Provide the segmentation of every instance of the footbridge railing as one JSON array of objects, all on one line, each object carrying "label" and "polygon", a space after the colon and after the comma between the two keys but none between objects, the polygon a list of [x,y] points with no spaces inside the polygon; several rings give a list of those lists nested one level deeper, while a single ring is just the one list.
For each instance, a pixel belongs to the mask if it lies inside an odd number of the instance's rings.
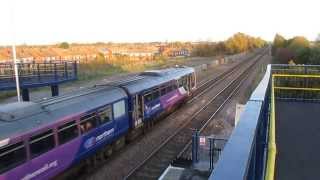
[{"label": "footbridge railing", "polygon": [[[78,70],[76,62],[66,61],[56,61],[58,62],[38,63],[18,63],[18,68],[20,87],[23,91],[23,97],[28,100],[28,88],[31,88],[45,86],[50,86],[53,90],[53,95],[58,95],[58,87],[57,89],[58,84],[70,81],[77,80],[77,70]],[[14,63],[0,63],[0,91],[7,90],[12,90],[16,89],[16,84],[14,68]]]}]

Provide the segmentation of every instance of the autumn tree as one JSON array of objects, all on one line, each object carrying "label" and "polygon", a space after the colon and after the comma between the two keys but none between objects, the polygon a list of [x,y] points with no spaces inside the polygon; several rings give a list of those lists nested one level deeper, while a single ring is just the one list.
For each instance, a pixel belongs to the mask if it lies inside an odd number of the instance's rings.
[{"label": "autumn tree", "polygon": [[238,53],[243,52],[249,49],[248,47],[249,43],[247,42],[249,42],[248,38],[245,34],[241,33],[237,33],[228,39],[225,43],[226,48],[227,48],[230,53]]},{"label": "autumn tree", "polygon": [[279,48],[284,48],[286,45],[286,39],[282,36],[278,34],[276,34],[273,42],[272,50],[272,54],[274,55],[276,54],[276,50]]},{"label": "autumn tree", "polygon": [[66,49],[68,49],[70,47],[69,43],[65,42],[62,42],[59,46],[59,48]]},{"label": "autumn tree", "polygon": [[252,37],[243,33],[237,33],[231,37],[225,42],[225,46],[229,53],[238,53],[250,50],[257,48],[260,48],[266,45],[266,41],[265,41],[260,38],[258,38]]},{"label": "autumn tree", "polygon": [[219,43],[208,43],[210,42],[198,44],[193,46],[192,55],[195,56],[212,56],[224,54],[229,53],[227,54],[232,54],[239,53],[251,50],[256,48],[260,48],[266,45],[267,43],[263,39],[259,38],[252,37],[243,33],[237,33],[225,41],[217,42]]},{"label": "autumn tree", "polygon": [[293,38],[288,41],[288,48],[294,51],[297,50],[301,49],[308,48],[310,47],[310,43],[309,42],[305,37],[301,36],[297,36]]}]

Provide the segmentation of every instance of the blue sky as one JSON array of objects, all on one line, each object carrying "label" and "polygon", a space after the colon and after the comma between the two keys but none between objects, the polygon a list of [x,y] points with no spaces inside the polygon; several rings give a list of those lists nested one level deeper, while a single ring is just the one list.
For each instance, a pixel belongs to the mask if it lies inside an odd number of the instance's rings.
[{"label": "blue sky", "polygon": [[158,41],[187,41],[210,40],[214,41],[223,40],[237,32],[243,32],[255,36],[259,36],[267,40],[272,40],[276,32],[289,38],[295,35],[305,36],[313,41],[320,32],[319,9],[320,1],[312,0],[297,1],[293,0],[186,0],[72,0],[2,0],[0,8],[0,45],[10,44],[13,40],[19,44],[50,44],[64,41],[73,42],[106,42],[110,41],[117,42]]}]

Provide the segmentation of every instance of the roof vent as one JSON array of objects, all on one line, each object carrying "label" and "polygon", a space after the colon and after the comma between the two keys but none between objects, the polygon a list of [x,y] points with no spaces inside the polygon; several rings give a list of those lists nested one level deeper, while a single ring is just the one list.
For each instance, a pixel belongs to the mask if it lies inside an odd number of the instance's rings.
[{"label": "roof vent", "polygon": [[159,71],[146,71],[141,73],[138,75],[145,76],[161,76],[161,72]]}]

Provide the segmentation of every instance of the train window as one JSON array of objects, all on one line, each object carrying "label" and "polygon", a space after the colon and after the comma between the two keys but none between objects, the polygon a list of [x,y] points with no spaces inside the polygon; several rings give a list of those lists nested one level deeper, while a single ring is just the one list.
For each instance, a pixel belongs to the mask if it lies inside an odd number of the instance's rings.
[{"label": "train window", "polygon": [[0,148],[0,174],[2,174],[4,172],[16,167],[21,164],[25,162],[27,158],[26,154],[26,150],[24,144],[23,146],[23,142],[19,142],[11,145]]},{"label": "train window", "polygon": [[63,144],[73,139],[78,136],[78,130],[77,125],[75,121],[70,121],[72,122],[69,122],[63,125],[58,128],[58,134],[59,144]]},{"label": "train window", "polygon": [[118,102],[113,104],[114,118],[116,119],[120,117],[125,115],[125,103],[123,99],[122,101],[120,101]]},{"label": "train window", "polygon": [[101,124],[109,122],[112,120],[112,111],[111,106],[107,106],[107,107],[100,109],[98,113],[99,115]]},{"label": "train window", "polygon": [[82,134],[87,132],[89,131],[97,126],[97,119],[95,115],[95,113],[91,113],[91,114],[81,117],[80,122],[80,129]]},{"label": "train window", "polygon": [[194,87],[195,87],[195,77],[194,73],[192,73],[191,78],[191,86]]},{"label": "train window", "polygon": [[187,85],[187,77],[185,76],[181,79],[183,80],[183,84],[184,86]]},{"label": "train window", "polygon": [[160,97],[160,92],[157,90],[156,89],[153,93],[153,100],[154,100]]},{"label": "train window", "polygon": [[165,95],[166,93],[166,88],[162,88],[160,92],[161,92],[161,96]]},{"label": "train window", "polygon": [[187,89],[188,81],[188,80],[187,76],[184,76],[181,78],[182,82],[182,86],[186,89]]},{"label": "train window", "polygon": [[178,81],[179,87],[182,87],[183,85],[183,81],[181,77]]},{"label": "train window", "polygon": [[152,101],[152,94],[151,93],[146,95],[145,94],[144,99],[145,103]]},{"label": "train window", "polygon": [[171,92],[173,87],[170,85],[166,88],[166,92],[168,93]]},{"label": "train window", "polygon": [[31,157],[33,158],[38,156],[54,148],[55,144],[53,133],[52,129],[43,133],[36,135],[32,137],[31,136],[30,143],[30,149]]},{"label": "train window", "polygon": [[177,84],[173,84],[173,86],[172,84],[173,90],[178,89]]}]

